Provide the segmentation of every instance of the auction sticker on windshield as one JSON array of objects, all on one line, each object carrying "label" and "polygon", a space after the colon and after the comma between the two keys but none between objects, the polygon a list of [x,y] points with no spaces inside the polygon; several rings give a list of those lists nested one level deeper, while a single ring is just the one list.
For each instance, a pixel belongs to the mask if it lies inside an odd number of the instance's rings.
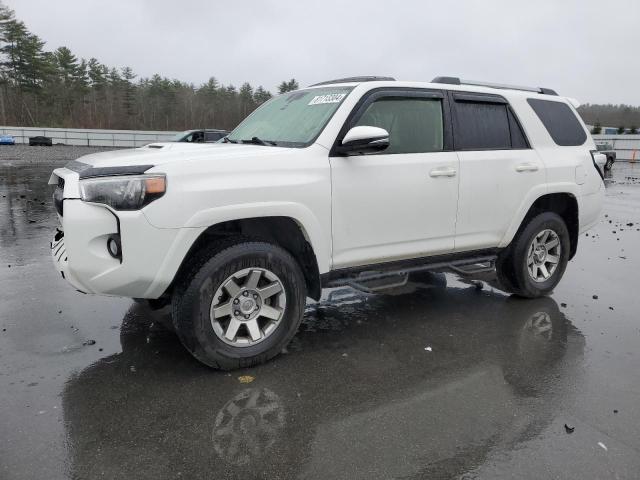
[{"label": "auction sticker on windshield", "polygon": [[317,105],[322,104],[339,103],[347,95],[343,93],[341,94],[333,94],[319,95],[314,97],[307,105]]}]

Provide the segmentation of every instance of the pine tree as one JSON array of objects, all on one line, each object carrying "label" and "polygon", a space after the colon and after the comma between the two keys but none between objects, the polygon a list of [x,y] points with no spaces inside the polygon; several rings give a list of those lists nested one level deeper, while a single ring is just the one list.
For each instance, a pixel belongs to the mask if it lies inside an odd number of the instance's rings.
[{"label": "pine tree", "polygon": [[254,102],[258,105],[262,104],[268,100],[272,97],[271,93],[265,90],[262,86],[257,86],[259,87],[255,90],[254,97]]},{"label": "pine tree", "polygon": [[[16,18],[14,12],[0,3],[0,123],[7,125],[39,125],[53,127],[161,129],[189,129],[199,127],[232,129],[255,108],[273,96],[261,86],[255,89],[247,81],[238,89],[232,85],[223,85],[213,76],[206,83],[197,86],[157,75],[135,81],[136,76],[130,68],[107,67],[94,58],[87,60],[79,58],[65,45],[51,51],[44,51],[44,43],[39,37],[29,31],[25,24]],[[298,88],[298,83],[292,79],[281,84],[280,91],[290,91]]]},{"label": "pine tree", "polygon": [[254,93],[253,88],[249,83],[245,82],[240,88],[239,95],[240,105],[243,117],[246,117],[249,113],[255,109]]},{"label": "pine tree", "polygon": [[299,85],[297,81],[294,79],[289,80],[291,81],[284,81],[279,85],[278,90],[280,94],[299,89]]},{"label": "pine tree", "polygon": [[123,67],[121,71],[122,78],[121,82],[122,94],[122,104],[125,116],[125,123],[129,129],[131,127],[133,119],[131,118],[136,114],[135,107],[135,87],[132,81],[134,80],[136,76],[130,67]]}]

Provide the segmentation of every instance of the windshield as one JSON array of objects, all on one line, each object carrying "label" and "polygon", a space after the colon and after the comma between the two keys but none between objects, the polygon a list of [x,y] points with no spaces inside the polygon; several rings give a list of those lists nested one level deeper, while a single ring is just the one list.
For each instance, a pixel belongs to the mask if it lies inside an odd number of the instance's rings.
[{"label": "windshield", "polygon": [[181,140],[186,136],[192,132],[193,131],[184,131],[176,134],[174,136],[172,140],[172,141],[176,142]]},{"label": "windshield", "polygon": [[342,102],[354,87],[329,87],[295,91],[283,94],[265,103],[255,111],[228,135],[228,139],[235,142],[251,142],[255,137],[264,143],[281,146],[299,147],[305,146],[314,141]]}]

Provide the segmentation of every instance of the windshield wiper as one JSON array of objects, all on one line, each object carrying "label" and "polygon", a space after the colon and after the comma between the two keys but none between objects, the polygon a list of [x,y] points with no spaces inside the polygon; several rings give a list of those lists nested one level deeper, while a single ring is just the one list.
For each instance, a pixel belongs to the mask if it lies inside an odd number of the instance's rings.
[{"label": "windshield wiper", "polygon": [[275,141],[267,140],[263,140],[259,138],[256,135],[249,140],[240,140],[241,143],[246,144],[267,145],[277,146],[277,144]]},{"label": "windshield wiper", "polygon": [[237,143],[237,141],[229,139],[228,136],[226,136],[222,138],[222,142],[225,143]]}]

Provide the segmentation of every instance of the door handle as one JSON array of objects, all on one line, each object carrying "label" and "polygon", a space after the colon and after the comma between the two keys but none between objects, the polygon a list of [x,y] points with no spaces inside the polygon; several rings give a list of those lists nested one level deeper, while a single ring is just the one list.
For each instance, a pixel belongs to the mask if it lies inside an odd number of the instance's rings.
[{"label": "door handle", "polygon": [[440,167],[434,169],[430,171],[429,175],[432,177],[451,177],[455,176],[457,172],[456,169],[449,167]]},{"label": "door handle", "polygon": [[531,163],[524,163],[516,166],[515,168],[517,172],[538,171],[539,169],[540,168],[536,165]]}]

